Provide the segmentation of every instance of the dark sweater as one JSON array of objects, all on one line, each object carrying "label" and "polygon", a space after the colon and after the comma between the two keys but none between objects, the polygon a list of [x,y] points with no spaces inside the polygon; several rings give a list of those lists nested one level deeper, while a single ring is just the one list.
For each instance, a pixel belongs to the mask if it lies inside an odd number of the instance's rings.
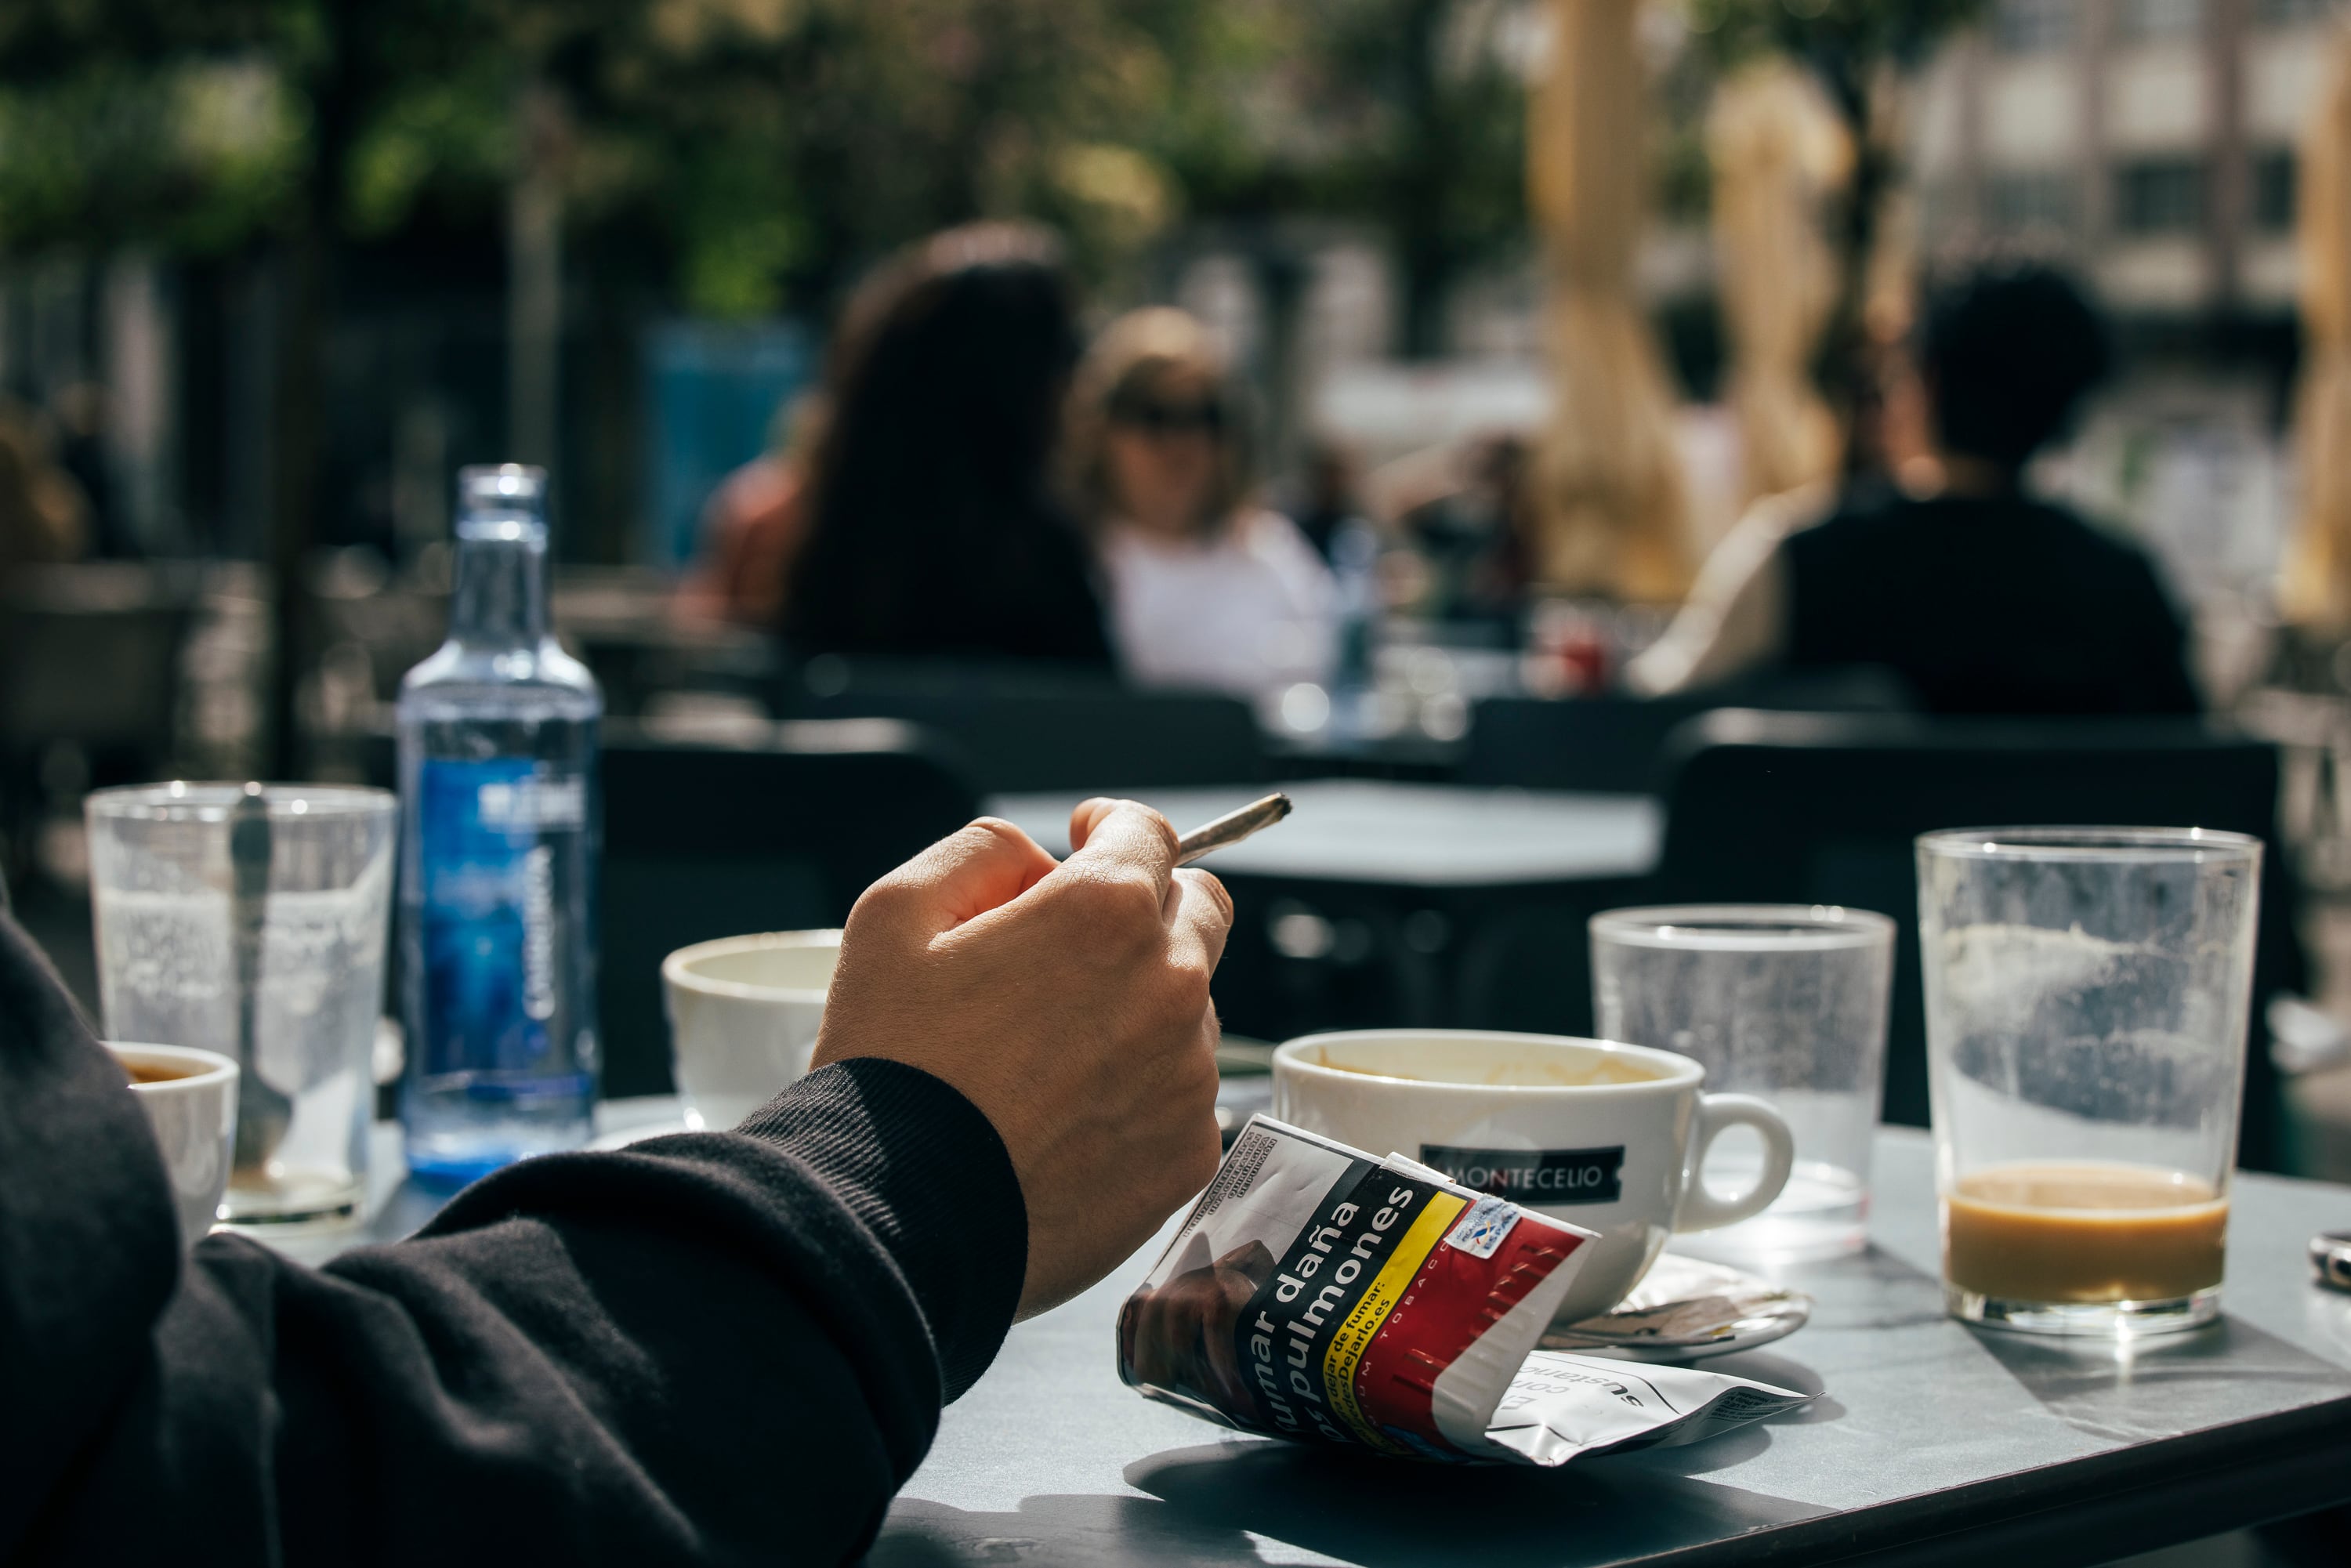
[{"label": "dark sweater", "polygon": [[120,1071],[89,1038],[29,939],[0,916],[0,1563],[837,1563],[859,1554],[933,1437],[941,1408],[985,1369],[1010,1322],[1026,1268],[1026,1213],[1013,1169],[991,1125],[958,1093],[921,1071],[873,1059],[834,1065],[795,1083],[740,1132],[664,1137],[618,1154],[551,1155],[521,1164],[468,1188],[417,1239],[354,1251],[314,1272],[236,1237],[209,1238],[183,1263],[157,1147]]},{"label": "dark sweater", "polygon": [[2011,497],[1851,502],[1823,523],[1792,535],[1781,546],[1789,584],[1787,665],[1801,669],[1876,664],[1899,674],[1931,713],[1992,715],[2193,715],[2200,706],[2187,666],[2184,628],[2146,553],[2055,507]]}]

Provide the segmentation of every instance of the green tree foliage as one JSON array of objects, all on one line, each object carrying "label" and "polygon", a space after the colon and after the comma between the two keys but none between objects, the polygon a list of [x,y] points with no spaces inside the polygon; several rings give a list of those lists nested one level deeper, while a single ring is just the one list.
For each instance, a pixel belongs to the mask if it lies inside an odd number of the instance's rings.
[{"label": "green tree foliage", "polygon": [[1985,0],[1688,0],[1687,26],[1719,57],[1732,58],[1774,49],[1803,58],[1842,79],[1858,77],[1883,61],[1907,67],[1917,63],[1950,31],[1980,15]]},{"label": "green tree foliage", "polygon": [[[314,222],[364,243],[421,222],[486,228],[526,162],[559,183],[575,235],[643,251],[688,307],[719,315],[767,312],[798,293],[811,304],[879,252],[941,225],[979,215],[1032,215],[1063,227],[1089,272],[1113,273],[1181,215],[1258,221],[1317,214],[1371,221],[1394,235],[1406,280],[1406,336],[1428,340],[1444,279],[1523,235],[1523,91],[1508,47],[1516,7],[1500,0],[20,0],[0,10],[0,246],[140,245],[216,250]],[[532,93],[559,110],[553,131],[519,112]]]},{"label": "green tree foliage", "polygon": [[1389,236],[1401,277],[1398,337],[1407,354],[1436,350],[1446,287],[1462,269],[1525,244],[1526,26],[1533,8],[1502,0],[1225,0],[1196,57],[1202,73],[1163,123],[1157,145],[1196,213],[1232,219],[1337,218],[1364,222]]},{"label": "green tree foliage", "polygon": [[[984,214],[1026,214],[1061,225],[1088,265],[1110,267],[1157,234],[1180,208],[1181,193],[1164,149],[1202,140],[1166,129],[1197,111],[1189,86],[1204,51],[1231,41],[1221,6],[1145,0],[239,0],[179,7],[160,0],[25,0],[0,23],[0,246],[143,244],[194,248],[233,244],[296,221],[308,189],[352,238],[387,235],[426,215],[483,223],[528,158],[559,181],[575,227],[656,235],[686,303],[721,314],[769,310],[793,281],[822,287],[879,251],[936,225]],[[517,106],[535,89],[560,107],[553,138],[527,134]]]}]

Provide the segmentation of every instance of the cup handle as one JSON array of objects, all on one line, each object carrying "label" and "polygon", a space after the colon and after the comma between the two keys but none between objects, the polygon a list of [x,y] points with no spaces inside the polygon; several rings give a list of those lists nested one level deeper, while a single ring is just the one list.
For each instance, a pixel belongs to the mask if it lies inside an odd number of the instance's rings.
[{"label": "cup handle", "polygon": [[[1792,1171],[1793,1151],[1792,1135],[1783,1118],[1771,1103],[1751,1095],[1700,1094],[1698,1108],[1698,1124],[1684,1176],[1683,1195],[1672,1228],[1677,1232],[1698,1231],[1726,1226],[1754,1216],[1779,1197]],[[1715,1138],[1733,1125],[1751,1126],[1764,1141],[1764,1166],[1752,1188],[1730,1199],[1716,1198],[1705,1186],[1701,1170]]]}]

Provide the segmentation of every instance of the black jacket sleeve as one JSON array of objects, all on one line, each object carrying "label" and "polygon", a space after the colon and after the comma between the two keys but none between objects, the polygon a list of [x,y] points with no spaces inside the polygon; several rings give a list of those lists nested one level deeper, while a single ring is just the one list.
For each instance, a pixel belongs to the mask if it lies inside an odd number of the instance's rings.
[{"label": "black jacket sleeve", "polygon": [[139,1106],[20,931],[0,915],[0,1562],[227,1563],[831,1563],[856,1556],[934,1437],[940,1409],[984,1370],[1010,1322],[1026,1266],[1026,1216],[1016,1177],[992,1126],[954,1090],[917,1070],[873,1059],[810,1074],[737,1133],[672,1136],[613,1154],[534,1158],[474,1186],[415,1239],[352,1252],[314,1272],[238,1238],[212,1237],[182,1264],[159,1158]]}]

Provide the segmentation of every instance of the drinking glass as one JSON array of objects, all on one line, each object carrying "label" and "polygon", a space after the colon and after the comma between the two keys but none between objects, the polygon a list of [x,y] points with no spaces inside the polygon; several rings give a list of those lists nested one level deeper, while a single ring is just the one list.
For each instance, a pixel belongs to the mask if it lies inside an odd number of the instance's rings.
[{"label": "drinking glass", "polygon": [[308,785],[257,787],[177,782],[96,791],[86,803],[101,1003],[108,1039],[205,1049],[240,1063],[237,1146],[220,1218],[250,1227],[337,1221],[355,1215],[364,1196],[373,1100],[372,1048],[381,1006],[395,831],[395,797],[381,789]]},{"label": "drinking glass", "polygon": [[[1883,1075],[1895,922],[1881,914],[1832,906],[1718,904],[1633,908],[1604,912],[1590,921],[1597,1031],[1602,1038],[1674,1051],[1705,1064],[1708,1088],[1762,1095],[1781,1112],[1794,1134],[1795,1165],[1781,1197],[1761,1213],[1737,1225],[1677,1239],[1676,1249],[1737,1260],[1791,1260],[1855,1252],[1865,1244],[1869,1160]],[[1725,1140],[1707,1163],[1711,1186],[1740,1190],[1752,1180],[1761,1152]]]},{"label": "drinking glass", "polygon": [[2192,1326],[2216,1316],[2251,1003],[2262,844],[2251,836],[2189,829],[2040,827],[1943,831],[1917,841],[1924,988],[1947,1306],[1959,1319],[2024,1331],[2122,1337]]}]

